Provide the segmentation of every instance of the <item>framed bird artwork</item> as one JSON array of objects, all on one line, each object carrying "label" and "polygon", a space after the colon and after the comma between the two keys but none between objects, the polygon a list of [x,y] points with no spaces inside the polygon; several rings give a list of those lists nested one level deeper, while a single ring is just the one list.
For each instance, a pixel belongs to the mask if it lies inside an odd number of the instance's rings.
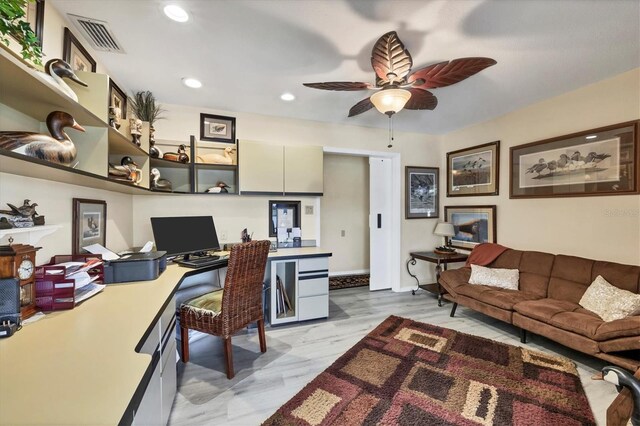
[{"label": "framed bird artwork", "polygon": [[496,141],[447,153],[447,197],[466,196],[499,195],[499,175],[500,141]]},{"label": "framed bird artwork", "polygon": [[82,248],[93,244],[99,244],[106,247],[106,232],[107,206],[105,201],[101,200],[82,199],[73,198],[73,218],[72,245],[73,255],[77,254],[88,253]]}]

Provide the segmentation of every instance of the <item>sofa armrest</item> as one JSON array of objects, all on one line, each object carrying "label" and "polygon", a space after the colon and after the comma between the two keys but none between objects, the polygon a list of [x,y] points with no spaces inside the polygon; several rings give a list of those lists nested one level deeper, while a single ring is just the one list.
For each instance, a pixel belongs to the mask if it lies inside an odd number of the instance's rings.
[{"label": "sofa armrest", "polygon": [[471,267],[463,267],[457,269],[449,270],[441,272],[439,281],[443,288],[456,299],[458,295],[456,291],[456,288],[462,285],[468,284],[469,279],[471,274]]}]

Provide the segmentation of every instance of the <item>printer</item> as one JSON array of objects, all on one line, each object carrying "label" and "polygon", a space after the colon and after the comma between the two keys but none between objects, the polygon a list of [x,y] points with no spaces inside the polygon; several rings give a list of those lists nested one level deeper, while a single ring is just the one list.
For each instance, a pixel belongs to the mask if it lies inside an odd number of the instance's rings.
[{"label": "printer", "polygon": [[166,251],[155,251],[153,252],[141,252],[126,254],[117,259],[106,261],[104,265],[104,284],[152,280],[156,279],[166,268]]}]

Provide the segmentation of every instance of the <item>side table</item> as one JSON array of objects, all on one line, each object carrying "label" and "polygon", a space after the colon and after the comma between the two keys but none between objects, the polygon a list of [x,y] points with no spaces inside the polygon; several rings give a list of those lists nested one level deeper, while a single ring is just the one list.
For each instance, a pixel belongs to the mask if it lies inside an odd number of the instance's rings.
[{"label": "side table", "polygon": [[438,300],[438,306],[442,306],[442,288],[439,282],[440,276],[442,269],[447,270],[447,263],[466,262],[468,255],[459,253],[445,254],[441,254],[430,251],[422,251],[420,252],[410,252],[410,258],[407,262],[406,266],[407,272],[417,281],[417,288],[411,292],[415,296],[415,291],[420,288],[434,292],[428,287],[433,285],[420,285],[418,278],[410,270],[410,265],[415,265],[417,260],[421,260],[436,264],[436,283],[435,288],[437,292]]}]

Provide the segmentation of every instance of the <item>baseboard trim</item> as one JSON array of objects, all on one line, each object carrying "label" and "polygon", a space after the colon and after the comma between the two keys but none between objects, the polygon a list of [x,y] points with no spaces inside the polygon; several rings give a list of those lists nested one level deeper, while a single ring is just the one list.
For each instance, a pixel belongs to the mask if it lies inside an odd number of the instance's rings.
[{"label": "baseboard trim", "polygon": [[369,273],[371,271],[368,269],[363,269],[359,270],[341,271],[335,272],[331,272],[329,273],[329,277],[333,277],[351,275],[360,275]]}]

